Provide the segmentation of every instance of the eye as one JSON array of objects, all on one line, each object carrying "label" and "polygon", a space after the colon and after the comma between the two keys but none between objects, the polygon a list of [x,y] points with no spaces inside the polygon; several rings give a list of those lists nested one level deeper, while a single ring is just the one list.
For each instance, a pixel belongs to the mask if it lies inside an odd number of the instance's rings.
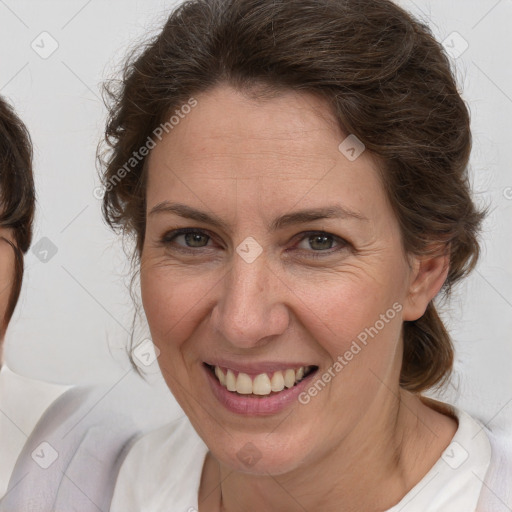
[{"label": "eye", "polygon": [[[345,240],[332,234],[320,231],[313,232],[300,233],[299,243],[293,248],[306,253],[307,257],[314,258],[325,257],[346,249],[351,245]],[[170,249],[191,253],[199,253],[201,249],[206,249],[212,246],[208,243],[212,240],[212,237],[202,230],[195,228],[182,228],[170,231],[163,236],[161,240],[161,244]]]},{"label": "eye", "polygon": [[[206,247],[211,238],[211,237],[202,231],[191,228],[182,228],[166,233],[162,239],[162,243],[167,246],[176,246],[185,250],[190,249],[200,249]],[[185,243],[178,243],[176,242],[181,239]]]},{"label": "eye", "polygon": [[309,232],[305,233],[302,233],[302,237],[299,243],[296,247],[302,250],[305,250],[310,253],[308,256],[315,257],[323,257],[345,249],[349,246],[349,243],[341,238],[325,232]]}]

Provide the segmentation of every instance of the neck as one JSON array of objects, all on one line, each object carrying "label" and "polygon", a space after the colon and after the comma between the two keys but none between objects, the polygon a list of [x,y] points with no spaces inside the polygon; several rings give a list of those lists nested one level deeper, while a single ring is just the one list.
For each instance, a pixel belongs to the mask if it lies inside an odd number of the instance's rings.
[{"label": "neck", "polygon": [[218,504],[211,509],[229,512],[240,512],[250,510],[278,510],[282,512],[299,512],[305,510],[320,510],[324,512],[383,511],[395,505],[429,470],[449,443],[456,430],[456,422],[424,404],[419,397],[402,390],[392,393],[387,390],[373,402],[379,405],[371,409],[342,441],[330,451],[284,475],[257,476],[233,471],[217,462],[216,468],[217,495],[212,494],[210,500]]}]

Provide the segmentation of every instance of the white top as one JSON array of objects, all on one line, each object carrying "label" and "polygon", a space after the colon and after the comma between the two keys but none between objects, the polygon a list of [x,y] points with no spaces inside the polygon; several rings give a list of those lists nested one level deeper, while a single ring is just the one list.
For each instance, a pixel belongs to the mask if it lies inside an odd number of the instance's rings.
[{"label": "white top", "polygon": [[[111,512],[185,512],[198,509],[198,493],[204,463],[208,448],[194,430],[189,420],[185,417],[143,437],[135,444],[122,465],[114,493]],[[460,424],[448,448],[421,481],[397,504],[386,512],[475,512],[491,460],[491,445],[484,426],[462,410],[451,407]]]},{"label": "white top", "polygon": [[5,364],[0,369],[0,498],[4,497],[13,469],[27,439],[33,430],[42,415],[55,400],[71,387],[43,382],[25,377],[12,372]]}]

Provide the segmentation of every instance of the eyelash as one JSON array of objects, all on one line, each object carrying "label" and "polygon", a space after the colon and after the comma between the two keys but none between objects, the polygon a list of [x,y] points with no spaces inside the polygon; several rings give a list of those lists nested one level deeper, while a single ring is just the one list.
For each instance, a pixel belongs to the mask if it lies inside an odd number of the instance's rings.
[{"label": "eyelash", "polygon": [[[321,236],[330,237],[333,241],[338,243],[340,247],[336,249],[322,250],[316,251],[312,250],[306,252],[311,252],[310,257],[314,258],[320,258],[328,256],[341,251],[350,247],[350,243],[347,241],[335,235],[322,231],[310,231],[299,234],[302,236],[297,244],[306,239],[316,236]],[[196,234],[208,237],[209,241],[213,238],[205,231],[194,228],[181,228],[169,232],[164,235],[161,240],[161,245],[162,245],[168,248],[177,237],[188,234]],[[189,253],[197,253],[198,250],[207,248],[208,247],[188,248],[184,246],[178,246],[178,250],[181,252]]]}]

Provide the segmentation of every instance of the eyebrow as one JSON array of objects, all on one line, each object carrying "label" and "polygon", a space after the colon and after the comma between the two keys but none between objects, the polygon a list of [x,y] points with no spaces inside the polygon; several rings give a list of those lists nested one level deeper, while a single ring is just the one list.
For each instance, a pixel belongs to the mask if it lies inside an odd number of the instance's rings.
[{"label": "eyebrow", "polygon": [[[291,225],[302,224],[317,220],[334,218],[341,219],[354,219],[362,221],[367,221],[368,219],[359,213],[348,209],[339,205],[332,205],[325,207],[301,210],[283,215],[273,220],[268,227],[271,232],[273,232]],[[184,204],[165,201],[158,204],[150,210],[149,216],[164,213],[169,213],[177,215],[183,218],[189,219],[209,224],[225,231],[229,231],[229,225],[219,217],[213,214],[207,213]]]}]

